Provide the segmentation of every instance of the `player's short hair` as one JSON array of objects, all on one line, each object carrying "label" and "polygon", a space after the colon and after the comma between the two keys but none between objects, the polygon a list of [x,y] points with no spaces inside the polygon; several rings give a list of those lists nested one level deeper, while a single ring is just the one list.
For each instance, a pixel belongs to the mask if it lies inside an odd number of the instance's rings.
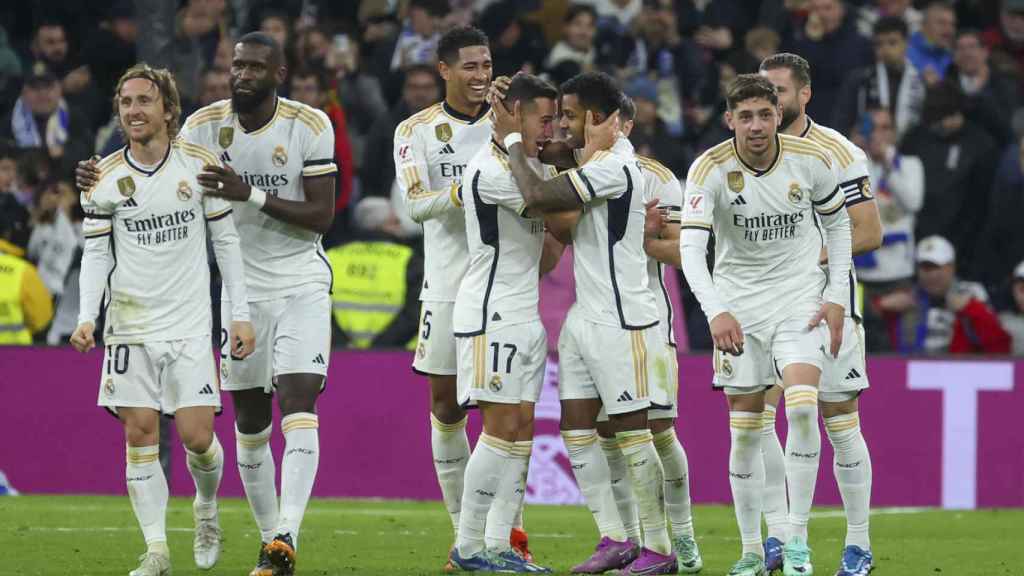
[{"label": "player's short hair", "polygon": [[592,19],[596,22],[598,17],[597,11],[592,6],[585,4],[570,4],[570,5],[563,19],[563,24],[568,24],[581,14],[585,13],[590,15]]},{"label": "player's short hair", "polygon": [[879,19],[876,23],[873,29],[873,36],[876,37],[882,34],[891,33],[898,33],[905,39],[909,36],[909,30],[906,22],[903,18],[896,16],[886,16]]},{"label": "player's short hair", "polygon": [[471,26],[459,26],[448,31],[439,39],[437,51],[439,60],[451,65],[459,61],[459,53],[462,48],[476,46],[480,46],[489,47],[489,40],[486,34],[478,28]]},{"label": "player's short hair", "polygon": [[537,98],[549,98],[556,101],[559,94],[557,88],[549,82],[537,76],[530,74],[517,74],[512,80],[503,101],[504,105],[511,110],[516,102],[522,102],[521,106],[525,106]]},{"label": "player's short hair", "polygon": [[[145,63],[139,63],[127,70],[119,79],[114,92],[113,101],[113,111],[116,117],[120,118],[119,111],[119,102],[120,92],[123,86],[128,80],[140,78],[148,80],[155,85],[163,101],[165,112],[169,114],[170,118],[167,122],[168,135],[172,140],[176,137],[180,129],[181,106],[179,93],[174,77],[169,70],[162,68],[153,68]],[[119,121],[119,129],[124,130]]]},{"label": "player's short hair", "polygon": [[572,77],[561,85],[560,90],[562,95],[576,95],[582,107],[593,112],[598,112],[606,116],[610,115],[620,108],[623,94],[616,81],[610,76],[602,72],[586,72]]},{"label": "player's short hair", "polygon": [[807,60],[797,54],[789,53],[777,53],[766,58],[760,63],[759,71],[766,71],[778,69],[785,69],[789,70],[796,84],[798,89],[811,84],[811,80],[810,65]]},{"label": "player's short hair", "polygon": [[627,121],[632,121],[636,119],[637,109],[635,102],[629,95],[623,94],[622,100],[620,103],[620,120],[624,122]]},{"label": "player's short hair", "polygon": [[279,44],[273,37],[266,33],[259,31],[255,31],[244,34],[237,40],[236,44],[243,44],[264,46],[271,49],[271,57],[279,64],[284,62],[283,48]]},{"label": "player's short hair", "polygon": [[767,99],[773,106],[778,106],[778,96],[774,85],[766,78],[758,74],[740,74],[729,85],[726,96],[727,106],[730,111],[744,101],[757,98]]}]

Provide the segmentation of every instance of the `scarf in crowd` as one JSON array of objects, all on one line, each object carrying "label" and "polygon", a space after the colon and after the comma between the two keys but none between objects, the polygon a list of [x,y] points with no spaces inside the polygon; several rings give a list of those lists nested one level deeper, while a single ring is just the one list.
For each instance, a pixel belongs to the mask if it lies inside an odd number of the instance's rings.
[{"label": "scarf in crowd", "polygon": [[47,147],[45,148],[63,147],[68,139],[69,112],[66,102],[62,97],[57,108],[46,121],[46,128],[45,135],[40,135],[37,123],[30,109],[23,103],[23,98],[19,98],[15,104],[11,121],[14,138],[19,148]]}]

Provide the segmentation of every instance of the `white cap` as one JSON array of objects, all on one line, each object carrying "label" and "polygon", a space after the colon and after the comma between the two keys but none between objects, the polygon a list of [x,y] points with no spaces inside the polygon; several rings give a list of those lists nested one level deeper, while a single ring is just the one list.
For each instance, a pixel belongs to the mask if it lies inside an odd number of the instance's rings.
[{"label": "white cap", "polygon": [[1021,261],[1016,267],[1013,272],[1013,280],[1024,280],[1024,261]]},{"label": "white cap", "polygon": [[922,240],[918,243],[917,248],[916,260],[919,264],[925,262],[941,266],[953,263],[956,259],[955,250],[952,244],[946,239],[937,235],[933,235]]}]

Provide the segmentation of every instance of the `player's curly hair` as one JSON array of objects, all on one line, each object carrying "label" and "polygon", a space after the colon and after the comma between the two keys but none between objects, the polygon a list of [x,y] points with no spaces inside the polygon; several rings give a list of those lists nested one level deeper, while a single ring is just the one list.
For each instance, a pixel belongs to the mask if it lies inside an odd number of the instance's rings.
[{"label": "player's curly hair", "polygon": [[560,87],[561,95],[576,95],[583,109],[603,114],[606,118],[620,108],[623,94],[616,81],[610,76],[602,72],[589,72],[576,75],[565,82]]},{"label": "player's curly hair", "polygon": [[740,103],[747,100],[758,98],[766,99],[774,106],[778,106],[778,96],[774,85],[766,78],[758,74],[743,74],[736,77],[730,84],[727,91],[726,99],[728,110],[733,110]]},{"label": "player's curly hair", "polygon": [[[128,80],[140,78],[148,80],[156,86],[162,98],[165,111],[170,115],[167,125],[168,136],[172,139],[176,137],[180,129],[181,104],[179,94],[174,77],[170,71],[162,68],[158,69],[150,67],[147,63],[139,63],[127,70],[118,81],[113,98],[113,111],[116,117],[120,118],[119,109],[119,100],[122,87]],[[119,130],[124,134],[124,128],[118,121]]]},{"label": "player's curly hair", "polygon": [[460,49],[465,47],[480,46],[489,47],[489,40],[486,34],[479,29],[472,26],[460,26],[452,29],[445,33],[439,40],[437,50],[438,58],[449,65],[453,65],[458,62]]}]

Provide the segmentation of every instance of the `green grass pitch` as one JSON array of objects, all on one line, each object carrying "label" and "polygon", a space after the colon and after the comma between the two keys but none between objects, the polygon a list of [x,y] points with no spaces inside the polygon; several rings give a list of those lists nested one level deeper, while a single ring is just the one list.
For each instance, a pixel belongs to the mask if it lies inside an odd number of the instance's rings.
[{"label": "green grass pitch", "polygon": [[[313,500],[305,518],[298,557],[297,575],[439,575],[451,540],[451,527],[440,503],[322,500]],[[21,496],[0,498],[0,537],[5,553],[0,568],[1,575],[127,575],[145,547],[126,497]],[[971,575],[1023,575],[1024,565],[1020,542],[1024,532],[1024,510],[994,510],[955,512],[931,510],[884,510],[872,517],[872,538],[878,576]],[[247,575],[256,558],[258,536],[246,503],[237,499],[222,500],[220,509],[224,540],[220,562],[210,573],[196,570],[191,553],[192,525],[190,500],[173,499],[167,517],[174,575],[214,574]],[[532,549],[538,561],[562,573],[589,554],[597,538],[590,514],[582,507],[529,506],[525,515]],[[703,574],[724,575],[739,554],[738,536],[731,508],[723,506],[698,506],[694,513],[697,536],[705,561]],[[816,574],[832,576],[836,568],[845,530],[841,511],[824,509],[816,511],[810,526]]]}]

